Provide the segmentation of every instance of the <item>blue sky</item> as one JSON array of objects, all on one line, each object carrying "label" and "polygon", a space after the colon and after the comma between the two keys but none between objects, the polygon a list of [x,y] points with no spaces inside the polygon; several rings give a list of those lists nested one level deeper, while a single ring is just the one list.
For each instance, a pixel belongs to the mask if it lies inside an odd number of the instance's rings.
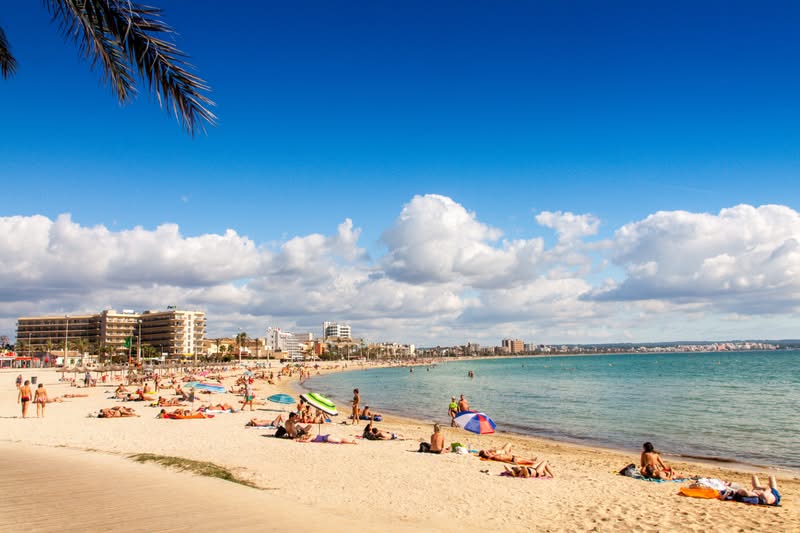
[{"label": "blue sky", "polygon": [[[421,342],[464,342],[462,330],[493,344],[503,335],[548,341],[663,340],[740,332],[743,325],[725,328],[732,312],[754,337],[789,334],[797,287],[788,279],[763,280],[768,261],[747,259],[747,250],[777,249],[800,234],[773,227],[775,217],[767,215],[755,242],[733,241],[712,257],[696,258],[697,269],[727,255],[740,261],[716,291],[691,285],[643,303],[629,294],[652,255],[630,257],[621,252],[620,227],[642,223],[657,212],[719,215],[722,208],[775,204],[797,210],[800,133],[799,8],[791,2],[506,2],[254,2],[238,8],[211,1],[153,2],[165,8],[164,18],[180,32],[177,42],[212,87],[220,125],[192,139],[143,92],[136,102],[121,108],[71,43],[66,44],[40,2],[15,2],[2,6],[0,21],[20,65],[14,78],[0,81],[0,169],[5,197],[0,217],[46,217],[53,225],[64,212],[78,228],[104,227],[114,235],[139,226],[151,233],[164,223],[177,224],[182,240],[233,230],[270,254],[252,269],[200,282],[207,291],[233,287],[282,293],[295,302],[310,291],[324,293],[348,278],[358,301],[320,301],[291,309],[255,302],[248,311],[192,292],[199,284],[152,272],[130,283],[142,298],[105,292],[83,304],[159,307],[166,286],[182,304],[207,308],[213,334],[241,324],[255,331],[270,321],[301,329],[323,317],[352,321],[371,337]],[[475,232],[477,243],[502,252],[505,242],[542,240],[548,263],[533,276],[474,279],[472,256],[455,261],[464,268],[436,273],[398,257],[421,242],[416,234],[387,245],[385,234],[398,227],[401,212],[418,216],[427,208],[443,215],[462,209],[499,235]],[[549,300],[533,295],[518,309],[520,320],[499,317],[487,302],[505,290],[530,289],[579,264],[588,266],[574,277],[585,284],[560,291],[579,307],[605,291],[630,295],[611,309],[573,309],[573,316],[592,316],[594,334],[572,324],[525,318]],[[292,298],[274,261],[287,263],[285,243],[317,234],[331,237],[347,218],[358,231],[357,254],[330,262],[344,268],[315,283],[307,272],[293,271],[301,279]],[[21,281],[9,272],[0,286],[0,329],[10,329],[22,311],[72,311],[77,304],[45,272],[30,281],[30,290],[51,295],[34,303],[16,294]],[[444,292],[461,302],[435,309],[405,302],[400,309],[378,305],[359,314],[364,295],[378,290],[365,282],[384,277],[402,285],[389,291],[434,291],[418,297],[420,302],[438,301]],[[597,230],[579,235],[581,244],[556,261],[557,235],[534,218],[542,212],[592,216]],[[773,297],[753,290],[758,285],[790,294],[787,303],[754,316],[721,303],[746,292],[761,304]],[[672,326],[661,331],[635,322],[641,304],[651,308],[656,300],[668,307],[658,315]],[[697,328],[685,305],[702,306],[707,328]],[[95,281],[105,290],[120,289],[112,274],[103,271]],[[631,318],[628,329],[615,327],[617,313]],[[744,214],[736,219],[745,234],[753,221]],[[432,322],[442,329],[423,334],[417,329]],[[627,288],[616,292],[604,284],[609,280]],[[737,290],[730,279],[752,279]],[[32,265],[44,259],[30,251]]]}]

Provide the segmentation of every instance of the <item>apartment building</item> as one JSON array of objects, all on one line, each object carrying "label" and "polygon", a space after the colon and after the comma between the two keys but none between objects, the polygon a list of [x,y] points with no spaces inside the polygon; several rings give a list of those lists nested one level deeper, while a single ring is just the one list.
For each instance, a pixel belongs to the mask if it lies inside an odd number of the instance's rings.
[{"label": "apartment building", "polygon": [[[201,342],[205,335],[205,314],[201,312],[171,309],[163,312],[149,311],[140,314],[128,309],[118,312],[114,310],[105,310],[97,314],[81,315],[57,315],[33,317],[18,317],[16,341],[30,347],[39,352],[58,352],[67,346],[72,350],[77,341],[84,340],[88,350],[96,352],[103,346],[110,347],[109,354],[121,355],[132,349],[125,346],[129,338],[131,347],[150,345],[162,352],[174,357],[192,353],[201,348]],[[139,338],[141,332],[141,344]]]},{"label": "apartment building", "polygon": [[517,339],[502,339],[501,346],[504,352],[513,354],[520,353],[524,352],[524,341]]},{"label": "apartment building", "polygon": [[141,325],[141,345],[150,345],[157,349],[158,353],[167,354],[167,357],[180,357],[196,355],[200,354],[206,330],[206,320],[204,312],[172,309],[165,311],[146,311],[140,315]]},{"label": "apartment building", "polygon": [[333,322],[326,322],[323,323],[323,340],[326,340],[330,338],[334,338],[347,339],[351,338],[351,328],[349,324],[341,324]]}]

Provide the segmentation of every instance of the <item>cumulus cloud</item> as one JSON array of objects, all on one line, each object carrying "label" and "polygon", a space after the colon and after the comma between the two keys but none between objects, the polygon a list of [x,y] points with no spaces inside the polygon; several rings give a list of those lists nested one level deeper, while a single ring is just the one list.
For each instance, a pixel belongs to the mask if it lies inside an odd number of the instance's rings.
[{"label": "cumulus cloud", "polygon": [[558,236],[559,241],[565,241],[570,242],[579,238],[597,234],[600,223],[599,219],[591,214],[576,215],[570,212],[564,212],[558,211],[554,212],[544,211],[535,216],[536,221],[541,225],[555,230]]},{"label": "cumulus cloud", "polygon": [[94,312],[106,308],[154,309],[172,305],[207,310],[210,336],[233,334],[240,328],[259,336],[268,325],[315,332],[323,320],[349,320],[357,335],[376,340],[439,344],[469,341],[493,345],[504,335],[542,342],[612,341],[638,337],[649,341],[661,334],[680,339],[710,331],[721,334],[742,324],[763,326],[763,316],[792,316],[800,299],[800,214],[786,206],[736,206],[716,213],[660,212],[618,228],[611,237],[585,242],[599,233],[600,221],[595,215],[541,211],[531,223],[531,232],[552,229],[558,241],[548,248],[540,236],[511,240],[453,199],[438,195],[413,196],[382,235],[385,253],[372,258],[360,244],[361,230],[349,217],[327,232],[283,237],[280,242],[261,244],[231,229],[202,235],[184,235],[177,224],[121,229],[81,225],[65,214],[53,220],[42,216],[0,216],[0,333],[13,333],[16,317],[46,313]]},{"label": "cumulus cloud", "polygon": [[800,292],[800,214],[786,206],[768,205],[758,207],[739,205],[713,214],[678,211],[657,213],[642,220],[625,225],[616,232],[613,241],[612,261],[625,269],[627,276],[617,284],[594,292],[591,298],[608,301],[656,299],[698,302],[743,313],[772,311],[781,312],[798,308]]}]

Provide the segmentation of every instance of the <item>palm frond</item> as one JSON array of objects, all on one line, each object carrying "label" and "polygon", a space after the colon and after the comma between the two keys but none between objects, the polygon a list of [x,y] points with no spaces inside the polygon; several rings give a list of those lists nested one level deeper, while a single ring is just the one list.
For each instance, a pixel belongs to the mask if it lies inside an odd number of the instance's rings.
[{"label": "palm frond", "polygon": [[187,56],[165,37],[175,35],[174,30],[162,20],[160,9],[136,4],[129,0],[44,0],[55,20],[59,20],[64,35],[75,40],[86,57],[92,56],[92,65],[101,64],[107,81],[123,103],[133,97],[136,91],[133,70],[145,81],[161,107],[174,116],[191,135],[204,130],[206,124],[214,125],[217,117],[208,109],[215,104],[203,93],[211,90],[202,79],[190,72],[194,68],[186,61]]},{"label": "palm frond", "polygon": [[12,76],[16,71],[16,67],[17,65],[16,60],[11,53],[9,44],[6,37],[4,30],[0,27],[0,75],[6,79]]}]

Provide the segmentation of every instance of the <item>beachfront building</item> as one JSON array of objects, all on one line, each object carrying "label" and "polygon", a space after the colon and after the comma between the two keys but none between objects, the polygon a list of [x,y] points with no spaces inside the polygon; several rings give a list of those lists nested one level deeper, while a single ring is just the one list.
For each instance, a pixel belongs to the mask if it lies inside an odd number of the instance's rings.
[{"label": "beachfront building", "polygon": [[517,339],[503,339],[501,343],[501,347],[503,352],[512,354],[523,353],[524,349],[524,341]]},{"label": "beachfront building", "polygon": [[166,357],[193,357],[201,354],[206,327],[205,313],[200,311],[180,310],[173,308],[163,311],[146,311],[139,316],[140,322],[141,344],[151,346]]},{"label": "beachfront building", "polygon": [[160,352],[173,356],[196,352],[205,333],[205,316],[203,312],[171,309],[165,312],[150,311],[143,313],[137,313],[131,310],[105,310],[96,314],[66,315],[55,315],[32,317],[19,317],[17,323],[17,342],[19,346],[43,359],[61,357],[67,355],[66,365],[85,363],[81,356],[87,353],[103,353],[108,356],[137,355],[139,346],[151,346]]},{"label": "beachfront building", "polygon": [[351,328],[349,324],[343,324],[332,322],[326,322],[323,323],[323,341],[331,338],[344,339],[352,339]]},{"label": "beachfront building", "polygon": [[283,331],[279,328],[269,327],[266,334],[265,344],[267,352],[272,352],[277,357],[287,357],[295,359],[302,358],[302,353],[297,338],[291,333]]}]

